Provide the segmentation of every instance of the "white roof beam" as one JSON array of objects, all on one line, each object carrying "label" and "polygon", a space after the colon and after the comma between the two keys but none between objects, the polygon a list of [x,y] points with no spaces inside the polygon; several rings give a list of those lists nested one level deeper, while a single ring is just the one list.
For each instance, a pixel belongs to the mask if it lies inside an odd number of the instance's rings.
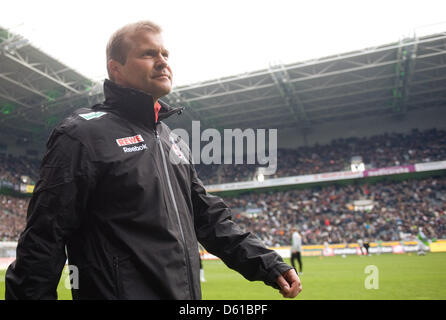
[{"label": "white roof beam", "polygon": [[45,66],[45,71],[42,71],[26,61],[27,60],[19,56],[17,57],[14,56],[9,53],[4,52],[3,55],[9,59],[14,61],[23,66],[44,77],[65,88],[72,92],[76,93],[80,93],[80,91],[79,91],[57,77],[56,77],[54,72],[51,71],[52,74],[53,72],[53,76],[49,74],[49,70],[48,66]]}]

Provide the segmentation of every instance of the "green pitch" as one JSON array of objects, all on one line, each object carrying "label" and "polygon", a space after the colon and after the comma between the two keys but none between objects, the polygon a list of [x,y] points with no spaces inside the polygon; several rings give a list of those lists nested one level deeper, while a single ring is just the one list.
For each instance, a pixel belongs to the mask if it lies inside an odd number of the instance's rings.
[{"label": "green pitch", "polygon": [[[303,257],[304,272],[301,278],[303,286],[303,292],[295,299],[321,299],[325,300],[336,299],[352,299],[356,300],[373,299],[396,300],[415,299],[446,299],[446,253],[431,253],[424,256],[418,256],[414,254],[394,255],[388,254],[366,257],[355,256],[339,257]],[[249,282],[237,273],[229,269],[220,261],[204,261],[206,282],[202,283],[203,299],[213,300],[228,299],[267,300],[282,299],[281,295],[275,290],[259,282]],[[71,299],[71,292],[64,288],[65,272],[58,289],[60,299]],[[5,270],[0,272],[0,299],[4,299],[4,280]],[[366,266],[375,266],[370,269],[366,271]]]}]

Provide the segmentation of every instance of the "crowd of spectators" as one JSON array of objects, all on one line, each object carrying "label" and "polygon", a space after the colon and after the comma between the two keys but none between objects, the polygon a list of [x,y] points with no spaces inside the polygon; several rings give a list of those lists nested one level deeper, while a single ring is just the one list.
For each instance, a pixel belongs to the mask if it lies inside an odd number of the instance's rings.
[{"label": "crowd of spectators", "polygon": [[[402,233],[413,233],[416,227],[421,227],[429,237],[446,238],[446,177],[398,182],[382,182],[370,185],[325,186],[314,189],[296,190],[268,193],[253,193],[225,199],[232,210],[234,218],[242,227],[255,233],[269,246],[289,245],[289,229],[296,224],[301,230],[304,243],[311,244],[327,242],[331,243],[352,242],[361,239],[399,240]],[[360,155],[368,167],[375,168],[435,161],[446,160],[446,131],[433,129],[425,131],[414,130],[408,134],[387,134],[366,138],[337,139],[324,146],[301,147],[295,150],[278,150],[278,167],[275,177],[299,175],[348,170],[351,157]],[[20,232],[24,227],[29,198],[18,198],[1,194],[0,199],[0,240],[17,240]],[[252,179],[256,170],[256,165],[212,165],[197,165],[197,172],[205,184],[224,183]],[[22,175],[30,176],[32,184],[38,176],[39,161],[30,161],[23,157],[8,156],[0,154],[0,180],[16,184],[21,182]],[[354,201],[365,199],[373,202],[373,209],[354,211]]]},{"label": "crowd of spectators", "polygon": [[[424,162],[446,160],[446,131],[434,129],[423,131],[415,129],[408,134],[394,133],[378,135],[370,137],[356,137],[337,139],[326,145],[318,145],[298,148],[294,150],[284,149],[277,149],[277,171],[272,177],[281,177],[350,170],[351,157],[360,156],[365,164],[367,169],[406,165]],[[251,180],[255,177],[257,166],[245,164],[235,165],[223,165],[214,166],[214,170],[208,170],[201,164],[197,170],[201,178],[205,184],[225,183]]]},{"label": "crowd of spectators", "polygon": [[[446,177],[420,180],[409,180],[401,182],[382,182],[374,184],[362,185],[353,184],[342,186],[336,185],[309,189],[267,193],[252,193],[225,199],[233,213],[234,219],[241,227],[254,233],[269,246],[289,245],[291,236],[290,231],[291,227],[296,226],[300,229],[304,244],[310,244],[355,242],[359,239],[363,239],[388,241],[401,240],[403,234],[416,235],[420,226],[429,238],[446,238]],[[373,204],[373,208],[355,210],[355,202],[359,200],[367,200]]]},{"label": "crowd of spectators", "polygon": [[11,155],[7,155],[0,153],[0,181],[6,181],[13,184],[18,184],[22,183],[22,176],[26,176],[32,180],[27,182],[32,185],[38,176],[38,172],[39,166],[40,161],[36,160],[32,160],[25,157],[20,157]]},{"label": "crowd of spectators", "polygon": [[[224,199],[232,211],[233,218],[242,228],[253,232],[269,246],[290,245],[290,228],[296,226],[300,229],[304,244],[310,244],[355,242],[359,239],[379,240],[386,241],[401,240],[401,234],[416,234],[419,227],[423,228],[424,233],[430,238],[446,238],[446,177],[410,180],[400,182],[380,182],[373,184],[334,185],[309,189],[245,194]],[[0,195],[0,240],[16,241],[24,227],[29,199]],[[355,211],[354,207],[355,201],[366,199],[373,202],[373,208],[364,210]]]},{"label": "crowd of spectators", "polygon": [[[287,149],[277,149],[277,167],[276,174],[267,178],[271,178],[349,170],[352,157],[361,156],[367,168],[378,168],[412,164],[422,162],[446,160],[446,131],[434,129],[423,131],[415,129],[407,134],[395,133],[385,134],[369,137],[356,137],[337,139],[326,145],[318,145],[297,148],[293,150]],[[208,165],[200,164],[196,165],[196,169],[201,180],[206,184],[216,184],[252,180],[255,176],[258,165],[246,164],[245,160],[243,164],[212,164]],[[39,161],[8,155],[0,154],[0,180],[8,181],[15,184],[20,183],[21,175],[26,175],[34,182],[38,176]]]},{"label": "crowd of spectators", "polygon": [[0,195],[0,241],[17,241],[20,234],[23,230],[25,226],[26,220],[26,212],[29,202],[29,198],[19,198],[11,196],[5,195]]}]

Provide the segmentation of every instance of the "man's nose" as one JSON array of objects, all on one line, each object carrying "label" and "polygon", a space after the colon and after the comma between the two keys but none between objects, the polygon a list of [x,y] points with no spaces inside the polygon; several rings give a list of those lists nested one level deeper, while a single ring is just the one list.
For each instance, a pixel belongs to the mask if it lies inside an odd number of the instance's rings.
[{"label": "man's nose", "polygon": [[160,53],[157,57],[156,64],[157,69],[161,69],[166,67],[168,66],[168,62],[166,57],[161,54]]}]

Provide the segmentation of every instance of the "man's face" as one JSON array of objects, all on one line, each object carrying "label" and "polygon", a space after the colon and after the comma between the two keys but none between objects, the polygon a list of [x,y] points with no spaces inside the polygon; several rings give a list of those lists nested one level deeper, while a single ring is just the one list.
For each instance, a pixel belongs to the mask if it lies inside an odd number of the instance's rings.
[{"label": "man's face", "polygon": [[170,67],[167,62],[168,58],[168,52],[165,48],[161,34],[152,32],[145,30],[141,30],[127,37],[130,44],[130,49],[127,55],[126,61],[124,65],[117,63],[119,72],[115,76],[115,82],[123,86],[140,90],[150,94],[154,97],[154,100],[166,95],[171,91],[172,85],[172,72]]}]

